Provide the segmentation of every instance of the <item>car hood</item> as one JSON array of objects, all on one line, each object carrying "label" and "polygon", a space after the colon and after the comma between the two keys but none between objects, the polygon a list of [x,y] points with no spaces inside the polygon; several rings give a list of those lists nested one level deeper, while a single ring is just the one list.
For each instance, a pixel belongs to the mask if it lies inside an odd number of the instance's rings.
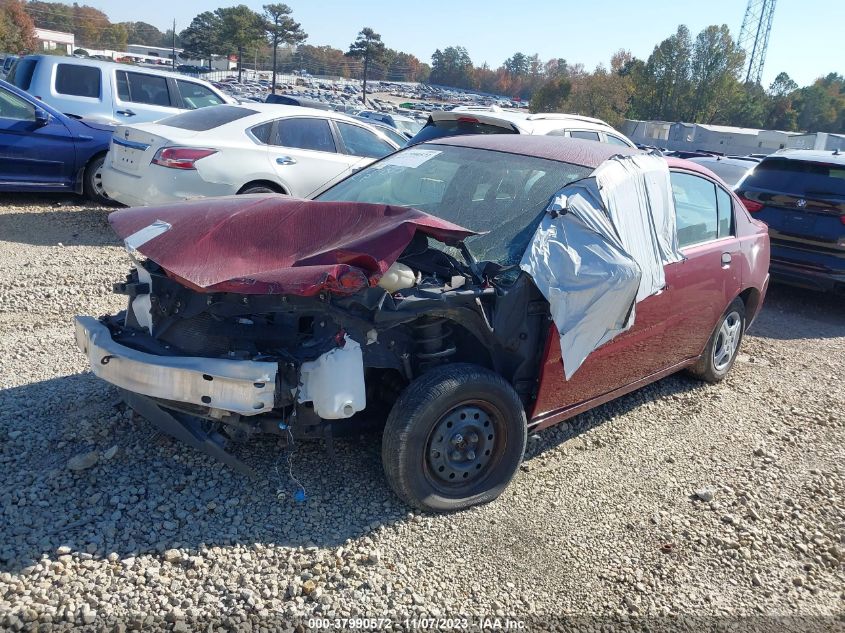
[{"label": "car hood", "polygon": [[112,227],[133,254],[137,253],[157,263],[173,278],[198,291],[250,294],[292,294],[310,296],[325,290],[341,294],[351,294],[375,284],[419,232],[450,245],[455,245],[475,232],[411,208],[374,204],[301,200],[278,195],[257,194],[205,199],[158,207],[141,207],[117,211],[108,216]]}]

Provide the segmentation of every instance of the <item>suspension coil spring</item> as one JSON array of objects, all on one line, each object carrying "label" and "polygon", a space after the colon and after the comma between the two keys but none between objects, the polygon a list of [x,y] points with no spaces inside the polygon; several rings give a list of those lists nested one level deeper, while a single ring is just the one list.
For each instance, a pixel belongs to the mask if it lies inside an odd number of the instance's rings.
[{"label": "suspension coil spring", "polygon": [[453,331],[446,318],[438,317],[426,317],[413,324],[416,347],[415,355],[421,367],[427,367],[441,362],[457,352],[452,337]]}]

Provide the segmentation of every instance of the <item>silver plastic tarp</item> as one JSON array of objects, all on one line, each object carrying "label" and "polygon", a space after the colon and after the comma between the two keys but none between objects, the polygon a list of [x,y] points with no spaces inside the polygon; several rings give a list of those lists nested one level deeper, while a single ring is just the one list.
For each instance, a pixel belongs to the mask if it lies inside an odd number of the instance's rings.
[{"label": "silver plastic tarp", "polygon": [[590,177],[563,188],[550,204],[521,263],[521,268],[530,274],[550,304],[552,317],[559,333],[565,374],[568,380],[592,351],[631,327],[635,319],[635,304],[665,287],[664,264],[682,259],[677,246],[674,206],[667,163],[659,156],[642,154],[633,156],[616,156],[601,164]]}]

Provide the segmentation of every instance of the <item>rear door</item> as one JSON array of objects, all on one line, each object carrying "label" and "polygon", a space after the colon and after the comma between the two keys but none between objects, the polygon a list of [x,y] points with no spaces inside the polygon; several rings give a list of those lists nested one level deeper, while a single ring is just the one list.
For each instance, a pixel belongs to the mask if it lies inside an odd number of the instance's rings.
[{"label": "rear door", "polygon": [[36,108],[34,104],[10,91],[0,87],[0,187],[12,190],[29,186],[46,186],[65,187],[73,184],[75,164],[75,146],[69,130],[59,119],[51,116],[46,123],[36,121]]},{"label": "rear door", "polygon": [[276,173],[278,181],[290,195],[305,198],[328,184],[340,179],[348,173],[351,166],[360,161],[360,157],[352,156],[342,153],[329,122],[326,118],[312,117],[292,117],[276,120],[268,144],[268,157],[272,171]]},{"label": "rear door", "polygon": [[175,94],[176,88],[174,83],[168,80],[167,76],[141,72],[119,70],[115,72],[116,90],[114,101],[114,118],[118,121],[130,124],[154,121],[179,112],[181,100],[179,96]]},{"label": "rear door", "polygon": [[225,103],[223,99],[207,87],[199,83],[188,80],[177,79],[175,81],[180,98],[182,107],[189,110],[215,105],[220,105]]},{"label": "rear door", "polygon": [[733,198],[721,185],[699,174],[674,169],[670,175],[676,210],[678,244],[686,259],[665,267],[667,282],[673,296],[673,326],[666,342],[673,348],[677,362],[700,354],[718,320],[728,305],[741,291],[740,243],[735,236]]}]

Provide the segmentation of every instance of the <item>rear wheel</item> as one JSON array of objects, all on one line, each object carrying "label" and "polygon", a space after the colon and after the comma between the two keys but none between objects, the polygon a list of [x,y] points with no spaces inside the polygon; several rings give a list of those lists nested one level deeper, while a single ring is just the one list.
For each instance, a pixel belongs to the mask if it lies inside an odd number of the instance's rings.
[{"label": "rear wheel", "polygon": [[719,321],[702,355],[690,371],[695,376],[711,383],[722,381],[732,367],[737,356],[745,329],[745,307],[743,301],[737,297],[730,305]]},{"label": "rear wheel", "polygon": [[83,191],[86,197],[98,203],[108,205],[115,203],[104,190],[102,180],[102,173],[105,156],[98,156],[89,162],[85,169],[83,177]]},{"label": "rear wheel", "polygon": [[254,184],[252,185],[246,185],[242,190],[237,193],[242,194],[251,194],[274,193],[282,193],[277,190],[267,185],[259,184]]},{"label": "rear wheel", "polygon": [[433,369],[411,383],[397,400],[387,420],[382,443],[382,461],[389,484],[403,501],[420,509],[440,512],[457,510],[488,502],[499,496],[515,474],[525,451],[527,421],[522,403],[513,388],[498,374],[479,366],[463,363],[447,365]]}]

